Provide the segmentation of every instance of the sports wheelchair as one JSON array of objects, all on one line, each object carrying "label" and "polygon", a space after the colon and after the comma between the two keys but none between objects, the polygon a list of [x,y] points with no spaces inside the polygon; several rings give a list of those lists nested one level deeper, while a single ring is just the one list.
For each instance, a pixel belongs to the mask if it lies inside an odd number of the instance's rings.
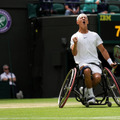
[{"label": "sports wheelchair", "polygon": [[[72,91],[73,94],[74,92],[75,98],[78,102],[80,102],[87,107],[89,107],[89,105],[108,105],[109,108],[110,106],[111,108],[112,104],[109,100],[109,97],[112,97],[115,102],[119,107],[120,105],[120,84],[118,80],[115,76],[114,73],[114,69],[111,70],[106,67],[102,68],[101,82],[97,85],[97,86],[101,87],[99,88],[100,90],[98,94],[97,92],[95,96],[96,98],[95,103],[88,103],[85,97],[84,93],[85,85],[84,76],[82,72],[81,71],[77,65],[76,67],[70,70],[66,76],[66,77],[62,85],[59,95],[58,102],[59,108],[63,108],[69,97]],[[79,89],[82,85],[83,87],[83,93],[80,92]],[[119,64],[118,61],[117,64]]]}]

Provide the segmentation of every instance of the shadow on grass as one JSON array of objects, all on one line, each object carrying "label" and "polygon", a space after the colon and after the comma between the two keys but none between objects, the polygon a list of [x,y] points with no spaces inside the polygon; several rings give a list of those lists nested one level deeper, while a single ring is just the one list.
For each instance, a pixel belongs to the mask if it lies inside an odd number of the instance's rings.
[{"label": "shadow on grass", "polygon": [[119,106],[113,106],[109,107],[106,105],[89,105],[89,107],[87,107],[83,105],[79,106],[67,106],[63,107],[66,109],[73,108],[80,108],[84,109],[95,108],[119,108]]}]

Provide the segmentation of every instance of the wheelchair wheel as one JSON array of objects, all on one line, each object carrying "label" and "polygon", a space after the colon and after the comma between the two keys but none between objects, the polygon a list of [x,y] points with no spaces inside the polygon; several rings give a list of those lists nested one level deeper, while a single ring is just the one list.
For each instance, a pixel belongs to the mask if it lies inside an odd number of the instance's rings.
[{"label": "wheelchair wheel", "polygon": [[76,68],[72,69],[68,72],[68,73],[62,85],[59,95],[58,102],[59,108],[63,108],[63,107],[65,104],[70,94],[74,84],[77,70]]},{"label": "wheelchair wheel", "polygon": [[107,81],[108,87],[112,96],[112,97],[117,105],[120,106],[120,83],[119,85],[118,81],[115,76],[109,69],[105,67],[103,72]]}]

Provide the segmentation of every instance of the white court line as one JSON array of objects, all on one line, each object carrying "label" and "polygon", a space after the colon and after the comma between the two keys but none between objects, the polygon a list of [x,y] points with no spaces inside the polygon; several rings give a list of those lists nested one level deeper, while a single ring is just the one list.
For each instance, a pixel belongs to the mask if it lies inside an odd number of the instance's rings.
[{"label": "white court line", "polygon": [[20,117],[8,118],[0,118],[0,120],[15,120],[13,119],[18,120],[16,119],[23,120],[102,120],[100,119],[105,120],[120,120],[120,116],[106,116],[104,117],[22,117],[18,118]]}]

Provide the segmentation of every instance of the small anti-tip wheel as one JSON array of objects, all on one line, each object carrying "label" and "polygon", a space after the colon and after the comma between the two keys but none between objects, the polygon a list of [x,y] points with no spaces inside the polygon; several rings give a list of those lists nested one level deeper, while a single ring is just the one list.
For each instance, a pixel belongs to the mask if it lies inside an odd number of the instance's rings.
[{"label": "small anti-tip wheel", "polygon": [[85,106],[88,107],[89,107],[89,103],[86,103]]},{"label": "small anti-tip wheel", "polygon": [[108,107],[111,107],[112,105],[112,103],[110,102],[108,102]]}]

